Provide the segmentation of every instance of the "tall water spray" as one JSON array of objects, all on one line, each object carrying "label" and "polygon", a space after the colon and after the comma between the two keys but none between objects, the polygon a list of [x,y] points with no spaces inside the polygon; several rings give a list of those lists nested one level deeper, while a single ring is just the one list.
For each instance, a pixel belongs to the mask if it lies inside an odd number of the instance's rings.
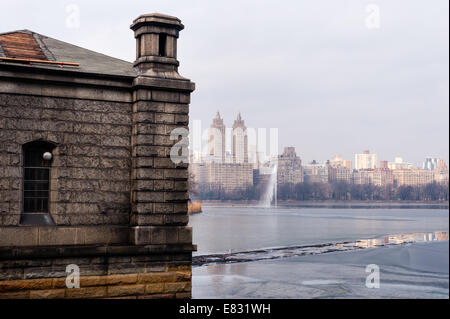
[{"label": "tall water spray", "polygon": [[264,207],[271,207],[273,201],[275,208],[277,205],[277,166],[275,163],[272,168],[272,170],[270,178],[265,190],[264,194],[261,200],[261,205]]}]

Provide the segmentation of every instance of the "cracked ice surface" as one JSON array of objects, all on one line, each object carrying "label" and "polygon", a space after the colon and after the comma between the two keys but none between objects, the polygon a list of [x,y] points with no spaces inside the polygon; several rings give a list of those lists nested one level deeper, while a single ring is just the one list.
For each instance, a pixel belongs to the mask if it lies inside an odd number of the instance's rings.
[{"label": "cracked ice surface", "polygon": [[[193,298],[200,298],[449,298],[449,261],[448,256],[449,248],[448,241],[420,242],[351,251],[342,251],[313,255],[309,255],[280,259],[202,266],[193,268]],[[377,264],[380,268],[380,288],[370,289],[365,286],[366,276],[365,268],[369,264]]]}]

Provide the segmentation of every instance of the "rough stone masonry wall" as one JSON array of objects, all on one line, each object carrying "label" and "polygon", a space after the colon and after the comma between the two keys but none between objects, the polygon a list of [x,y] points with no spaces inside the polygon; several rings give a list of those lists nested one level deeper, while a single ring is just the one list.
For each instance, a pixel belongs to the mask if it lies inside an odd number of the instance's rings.
[{"label": "rough stone masonry wall", "polygon": [[192,231],[190,227],[186,227],[188,220],[187,210],[188,192],[188,163],[175,164],[170,157],[171,147],[180,140],[170,140],[170,132],[176,128],[188,128],[188,117],[190,97],[189,93],[148,89],[139,89],[134,93],[132,151],[133,160],[132,179],[132,210],[131,225],[136,226],[131,234],[131,242],[138,245],[147,244],[165,244],[192,243]]},{"label": "rough stone masonry wall", "polygon": [[[169,254],[139,256],[65,258],[38,258],[19,260],[0,260],[0,299],[7,299],[79,298],[127,298],[132,299],[155,298],[191,298],[191,253],[167,255]],[[80,268],[80,288],[66,288],[66,266],[70,264],[77,264]]]},{"label": "rough stone masonry wall", "polygon": [[42,139],[58,144],[54,152],[51,180],[50,213],[58,226],[67,225],[123,225],[129,223],[130,200],[131,136],[131,103],[105,101],[6,94],[0,94],[0,226],[15,226],[19,224],[22,198],[22,145],[33,140]]}]

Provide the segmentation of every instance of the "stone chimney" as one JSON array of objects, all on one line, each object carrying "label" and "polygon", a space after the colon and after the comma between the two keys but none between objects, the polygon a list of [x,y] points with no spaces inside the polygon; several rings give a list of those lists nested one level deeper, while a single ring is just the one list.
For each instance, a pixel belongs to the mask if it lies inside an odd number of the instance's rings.
[{"label": "stone chimney", "polygon": [[188,197],[188,161],[176,163],[170,157],[172,147],[182,139],[180,135],[170,136],[173,129],[188,129],[190,94],[195,88],[195,84],[179,75],[177,70],[179,63],[176,58],[178,35],[183,26],[178,18],[160,14],[146,14],[136,18],[130,28],[134,31],[137,42],[137,58],[134,65],[139,75],[133,80],[132,155],[133,166],[132,171],[131,203],[132,209],[130,221],[131,230],[130,239],[133,245],[192,245],[192,230],[188,225],[187,205]]},{"label": "stone chimney", "polygon": [[169,78],[180,78],[177,71],[179,63],[177,60],[177,40],[179,36],[179,31],[183,30],[184,26],[178,18],[157,13],[152,13],[139,16],[130,27],[134,31],[134,35],[136,39],[136,60],[134,64],[139,74],[153,76],[158,76]]}]

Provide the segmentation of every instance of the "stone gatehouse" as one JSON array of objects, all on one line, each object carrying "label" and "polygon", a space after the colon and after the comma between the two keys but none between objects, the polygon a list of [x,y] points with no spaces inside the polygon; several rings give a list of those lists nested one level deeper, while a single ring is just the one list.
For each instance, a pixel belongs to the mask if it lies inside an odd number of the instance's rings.
[{"label": "stone gatehouse", "polygon": [[[178,127],[187,128],[190,98],[194,83],[178,74],[177,41],[180,32],[184,27],[178,18],[160,14],[146,14],[135,19],[131,25],[136,41],[136,61],[130,63],[72,45],[28,30],[0,33],[0,298],[112,298],[119,297],[142,298],[187,298],[191,296],[191,253],[197,248],[192,243],[192,230],[187,225],[188,163],[175,164],[170,157],[170,150],[179,140],[171,139],[171,132]],[[68,288],[66,281],[68,265],[76,265],[80,271],[80,288]]]}]

